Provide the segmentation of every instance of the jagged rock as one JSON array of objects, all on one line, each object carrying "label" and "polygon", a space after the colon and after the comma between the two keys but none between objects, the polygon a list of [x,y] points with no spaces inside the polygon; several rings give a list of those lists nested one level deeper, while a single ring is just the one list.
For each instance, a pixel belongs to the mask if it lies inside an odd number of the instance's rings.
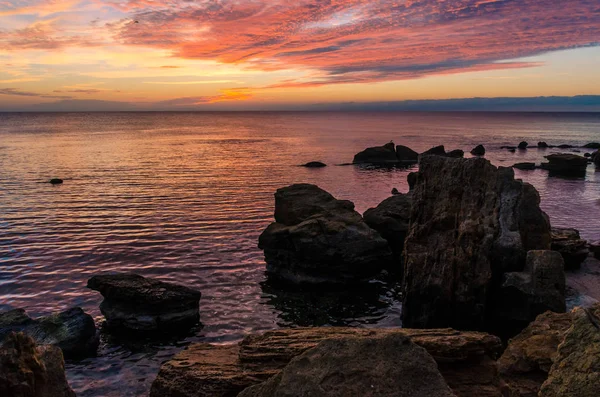
[{"label": "jagged rock", "polygon": [[247,387],[264,381],[278,373],[294,358],[325,340],[344,338],[380,337],[389,334],[410,336],[414,343],[424,348],[436,361],[442,375],[454,393],[460,397],[480,396],[499,397],[501,387],[494,360],[502,349],[501,341],[496,336],[475,332],[461,332],[448,329],[428,330],[402,329],[376,329],[322,327],[310,328],[281,329],[247,337],[238,345],[223,345],[193,344],[170,360],[163,364],[151,390],[150,397],[217,397],[234,396]]},{"label": "jagged rock", "polygon": [[421,347],[414,344],[408,337],[398,334],[391,334],[380,337],[344,338],[323,341],[315,347],[292,359],[281,372],[263,383],[251,387],[240,393],[238,397],[264,397],[287,396],[292,397],[313,396],[365,396],[448,397],[455,396],[442,377],[433,358]]},{"label": "jagged rock", "polygon": [[393,142],[391,142],[385,145],[377,147],[372,147],[368,148],[361,152],[355,155],[353,162],[355,164],[398,164],[398,159],[396,155],[396,148]]},{"label": "jagged rock", "polygon": [[590,143],[589,143],[583,146],[584,148],[595,149],[600,149],[600,143],[594,142]]},{"label": "jagged rock", "polygon": [[6,338],[11,332],[23,332],[34,339],[37,344],[44,345],[54,345],[60,348],[66,358],[79,358],[96,354],[99,340],[93,318],[78,307],[48,316],[35,319],[30,318],[23,309],[16,309],[0,313],[0,342]]},{"label": "jagged rock", "polygon": [[536,167],[535,163],[527,162],[523,162],[521,163],[517,163],[512,166],[513,168],[523,170],[535,170],[536,168]]},{"label": "jagged rock", "polygon": [[463,158],[464,156],[464,151],[459,149],[457,149],[446,153],[447,158],[448,157],[455,158]]},{"label": "jagged rock", "polygon": [[563,257],[566,269],[571,270],[578,269],[583,261],[589,256],[589,251],[586,240],[582,240],[578,230],[570,228],[552,228],[552,244],[551,249],[560,253]]},{"label": "jagged rock", "polygon": [[54,178],[49,180],[49,183],[55,185],[59,184],[63,184],[64,181],[62,179],[56,178]]},{"label": "jagged rock", "polygon": [[396,155],[398,160],[402,163],[409,164],[413,164],[418,162],[418,153],[411,149],[405,146],[401,145],[397,145],[396,148]]},{"label": "jagged rock", "polygon": [[472,149],[470,153],[475,156],[484,156],[486,152],[486,150],[484,146],[482,145],[477,145],[476,147]]},{"label": "jagged rock", "polygon": [[439,145],[439,146],[434,147],[422,153],[421,156],[431,155],[442,156],[446,156],[446,152],[444,147],[443,145]]},{"label": "jagged rock", "polygon": [[148,332],[176,332],[187,329],[199,322],[199,301],[201,297],[201,292],[186,287],[132,274],[94,275],[87,283],[88,288],[98,291],[103,295],[104,299],[99,308],[106,319],[107,326],[114,329]]},{"label": "jagged rock", "polygon": [[354,209],[354,204],[349,201],[338,200],[317,186],[306,184],[299,184],[280,189],[275,193],[275,220],[259,237],[259,248],[264,249],[267,270],[270,274],[284,280],[295,283],[352,283],[370,278],[394,263],[391,251],[386,240],[368,226]]},{"label": "jagged rock", "polygon": [[399,270],[401,270],[401,260],[404,247],[404,241],[408,230],[412,200],[410,194],[398,194],[385,200],[375,208],[368,209],[364,214],[364,220],[367,225],[378,232],[383,238],[387,240],[392,251],[397,261]]},{"label": "jagged rock", "polygon": [[484,158],[456,159],[428,155],[421,160],[419,180],[414,190],[409,232],[405,245],[405,296],[403,306],[403,326],[423,328],[451,326],[460,329],[482,329],[495,318],[494,303],[498,298],[503,272],[521,271],[525,268],[526,254],[529,250],[550,248],[550,227],[548,217],[539,207],[539,195],[533,186],[515,179],[512,168],[497,168]]},{"label": "jagged rock", "polygon": [[506,382],[513,395],[523,397],[536,397],[544,381],[546,380],[558,348],[571,324],[572,313],[561,313],[547,312],[541,315],[516,337],[510,340],[506,349],[498,362],[498,367],[502,380]]},{"label": "jagged rock", "polygon": [[547,379],[542,386],[539,397],[560,397],[564,396],[593,397],[600,395],[600,318],[600,306],[595,306],[590,309],[577,309],[572,313],[573,318],[572,325],[566,333],[563,341],[559,346]]},{"label": "jagged rock", "polygon": [[418,176],[418,172],[412,172],[407,175],[407,180],[409,187],[409,191],[412,191],[414,188],[417,182]]},{"label": "jagged rock", "polygon": [[65,376],[63,355],[58,347],[48,345],[44,346],[37,346],[32,338],[22,333],[10,333],[0,348],[0,395],[8,397],[75,397],[75,393],[70,388]]},{"label": "jagged rock", "polygon": [[505,273],[497,306],[496,320],[502,323],[505,319],[510,323],[514,323],[517,332],[527,326],[532,319],[547,311],[562,313],[566,311],[565,298],[565,287],[566,283],[564,269],[564,262],[560,254],[554,251],[535,250],[527,253],[526,267],[523,272],[513,272]]},{"label": "jagged rock", "polygon": [[303,167],[312,168],[322,168],[327,166],[327,165],[321,162],[317,161],[312,161],[314,162],[310,162],[303,165]]},{"label": "jagged rock", "polygon": [[542,163],[541,168],[558,173],[575,174],[585,173],[588,163],[587,159],[585,157],[573,154],[559,153],[561,154],[553,154],[545,157],[548,161],[548,163]]},{"label": "jagged rock", "polygon": [[549,145],[545,142],[544,141],[540,141],[539,143],[538,141],[537,147],[540,148],[549,148]]},{"label": "jagged rock", "polygon": [[527,149],[528,145],[528,143],[524,141],[522,141],[522,143],[521,141],[517,147],[519,149],[523,150]]}]

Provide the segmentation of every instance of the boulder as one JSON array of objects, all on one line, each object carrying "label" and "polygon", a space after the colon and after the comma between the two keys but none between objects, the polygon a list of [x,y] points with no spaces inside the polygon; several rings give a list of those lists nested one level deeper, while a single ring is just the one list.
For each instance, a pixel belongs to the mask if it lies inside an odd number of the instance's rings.
[{"label": "boulder", "polygon": [[439,145],[439,146],[434,147],[422,153],[421,156],[431,155],[440,156],[446,156],[446,152],[444,147],[443,145]]},{"label": "boulder", "polygon": [[393,188],[391,192],[392,195],[397,195],[401,194],[397,188]]},{"label": "boulder", "polygon": [[591,142],[593,143],[589,143],[583,146],[584,148],[595,149],[600,149],[600,143],[596,142]]},{"label": "boulder", "polygon": [[401,261],[405,238],[408,231],[410,214],[412,201],[410,194],[398,194],[385,200],[375,208],[368,209],[364,214],[364,220],[367,225],[378,232],[388,243],[398,264],[398,270],[401,271]]},{"label": "boulder", "polygon": [[22,333],[11,333],[6,338],[0,350],[0,395],[8,397],[72,397],[76,395],[69,386],[65,374],[63,357],[60,348],[53,346],[37,346],[32,338]]},{"label": "boulder", "polygon": [[514,324],[517,333],[540,314],[549,311],[561,313],[566,312],[565,295],[566,283],[564,269],[564,262],[560,254],[554,251],[534,250],[527,253],[526,267],[523,272],[510,272],[504,274],[504,280],[501,287],[500,297],[496,305],[497,311],[495,317],[496,321]]},{"label": "boulder", "polygon": [[561,154],[553,154],[545,157],[548,161],[548,163],[542,163],[541,168],[557,173],[570,174],[576,174],[585,173],[588,163],[587,159],[585,157],[573,154],[559,153]]},{"label": "boulder", "polygon": [[63,184],[64,181],[62,179],[56,178],[54,178],[49,180],[49,183],[55,185],[59,184]]},{"label": "boulder", "polygon": [[476,147],[472,149],[470,153],[475,156],[484,156],[486,152],[486,150],[484,146],[482,145],[477,145]]},{"label": "boulder", "polygon": [[396,155],[399,162],[406,164],[413,164],[418,162],[418,153],[411,149],[405,146],[401,145],[397,145],[396,148]]},{"label": "boulder", "polygon": [[590,251],[588,248],[587,241],[580,238],[580,235],[578,230],[570,228],[552,228],[552,242],[551,249],[560,253],[563,257],[566,269],[571,270],[579,269],[582,263],[589,255]]},{"label": "boulder", "polygon": [[315,396],[365,396],[448,397],[455,396],[438,370],[436,363],[426,350],[412,342],[408,337],[398,334],[391,334],[380,337],[344,338],[323,341],[315,347],[292,359],[281,372],[263,383],[251,387],[240,393],[238,397],[266,397],[287,396],[292,397]]},{"label": "boulder", "polygon": [[417,182],[418,176],[418,172],[412,172],[407,175],[407,180],[409,187],[409,191],[412,191],[414,188]]},{"label": "boulder", "polygon": [[522,141],[522,143],[521,141],[517,147],[518,149],[523,150],[527,149],[528,145],[528,143],[524,141]]},{"label": "boulder", "polygon": [[368,148],[361,152],[355,155],[353,162],[355,164],[378,164],[385,165],[387,164],[392,165],[398,163],[398,159],[396,153],[396,148],[393,142],[391,142],[385,145],[377,147],[372,147]]},{"label": "boulder", "polygon": [[390,334],[408,336],[417,345],[422,347],[434,358],[443,377],[454,393],[459,397],[476,396],[501,397],[500,382],[494,361],[502,349],[501,341],[497,337],[477,332],[461,332],[448,329],[420,330],[396,328],[386,329],[320,327],[308,328],[280,329],[246,337],[239,345],[227,345],[193,344],[162,365],[158,375],[152,386],[150,397],[214,397],[235,396],[246,388],[264,381],[277,374],[295,357],[327,340],[343,338],[365,338],[382,337]]},{"label": "boulder", "polygon": [[547,379],[542,386],[539,395],[541,397],[560,397],[564,396],[593,397],[600,395],[600,306],[595,306],[590,309],[579,308],[574,311],[572,324],[566,333],[562,342],[559,346]]},{"label": "boulder", "polygon": [[344,284],[362,281],[373,277],[386,267],[394,265],[392,253],[386,240],[367,225],[355,210],[353,202],[336,199],[328,193],[314,185],[300,184],[280,189],[275,193],[275,220],[259,237],[259,248],[264,250],[268,273],[282,280],[298,284],[307,283],[317,284],[322,283]]},{"label": "boulder", "polygon": [[322,168],[327,166],[327,165],[321,162],[317,161],[312,161],[314,162],[309,162],[303,165],[303,167],[310,168]]},{"label": "boulder", "polygon": [[23,309],[16,309],[0,313],[0,342],[5,339],[13,332],[22,332],[33,338],[38,345],[53,345],[59,347],[66,358],[80,358],[96,354],[99,340],[93,318],[77,307],[48,316],[35,319],[30,318]]},{"label": "boulder", "polygon": [[535,163],[529,162],[520,162],[522,163],[517,163],[512,166],[513,168],[523,170],[535,170],[536,168],[536,167]]},{"label": "boulder", "polygon": [[512,168],[497,168],[484,158],[456,159],[428,155],[420,161],[419,181],[414,188],[409,230],[405,244],[405,254],[403,320],[404,326],[420,328],[451,327],[461,329],[484,329],[494,321],[503,273],[525,270],[527,251],[550,248],[550,225],[547,215],[539,208],[540,198],[534,187],[515,178]]},{"label": "boulder", "polygon": [[464,151],[459,149],[457,149],[446,153],[447,158],[448,157],[455,158],[463,158],[464,156]]},{"label": "boulder", "polygon": [[151,332],[169,333],[183,331],[198,323],[199,319],[199,301],[201,297],[201,292],[186,287],[132,274],[94,275],[87,283],[88,288],[98,291],[103,295],[104,299],[100,306],[100,310],[105,317],[107,326],[113,329],[141,332]]},{"label": "boulder", "polygon": [[539,143],[538,141],[537,147],[540,148],[544,149],[549,148],[549,146],[546,142],[542,141],[540,141]]},{"label": "boulder", "polygon": [[513,396],[528,397],[536,397],[543,383],[547,378],[559,345],[563,341],[565,334],[571,325],[572,313],[561,313],[547,312],[540,315],[516,337],[510,340],[506,349],[498,361],[498,367],[501,378],[508,386]]}]

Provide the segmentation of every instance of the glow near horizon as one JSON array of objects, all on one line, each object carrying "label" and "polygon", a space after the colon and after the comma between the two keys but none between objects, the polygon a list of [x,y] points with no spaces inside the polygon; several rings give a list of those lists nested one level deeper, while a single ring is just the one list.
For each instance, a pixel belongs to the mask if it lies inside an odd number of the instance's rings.
[{"label": "glow near horizon", "polygon": [[224,105],[242,107],[246,104],[300,104],[356,101],[360,102],[477,97],[574,95],[600,94],[600,47],[600,5],[597,1],[575,0],[569,3],[569,12],[564,11],[565,3],[557,0],[536,1],[494,0],[419,1],[299,0],[294,2],[265,0],[161,1],[146,0],[112,1],[22,1],[0,1],[0,108],[69,99],[80,100],[90,99],[178,107]]}]

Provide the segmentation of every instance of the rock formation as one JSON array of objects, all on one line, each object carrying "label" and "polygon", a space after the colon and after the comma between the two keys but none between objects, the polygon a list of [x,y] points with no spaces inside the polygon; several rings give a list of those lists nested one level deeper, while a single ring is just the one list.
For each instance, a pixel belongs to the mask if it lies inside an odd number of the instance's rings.
[{"label": "rock formation", "polygon": [[368,226],[354,209],[354,205],[351,201],[338,200],[328,193],[314,185],[298,184],[277,190],[275,197],[275,220],[259,237],[259,248],[264,249],[267,271],[273,276],[292,283],[351,283],[365,280],[377,274],[384,268],[394,265],[391,251],[386,240]]},{"label": "rock formation", "polygon": [[199,301],[201,297],[201,292],[186,287],[132,274],[96,275],[87,282],[88,288],[98,291],[103,295],[104,299],[100,306],[100,310],[105,317],[107,325],[111,328],[124,330],[150,332],[176,332],[187,329],[197,323],[199,319]]},{"label": "rock formation", "polygon": [[407,165],[416,163],[418,160],[418,154],[408,147],[400,145],[396,146],[391,142],[382,146],[368,148],[361,152],[355,155],[353,162],[355,164],[393,165]]},{"label": "rock formation", "polygon": [[470,153],[475,156],[484,156],[486,152],[486,150],[484,146],[482,145],[477,145],[476,147],[472,149]]},{"label": "rock formation", "polygon": [[30,318],[22,308],[0,313],[0,342],[6,338],[11,332],[22,332],[33,338],[38,345],[53,345],[59,347],[66,358],[79,358],[96,354],[99,340],[93,318],[78,307],[45,317],[34,319]]},{"label": "rock formation", "polygon": [[309,162],[303,165],[303,167],[310,168],[322,168],[327,166],[326,164],[318,161],[311,161],[313,162]]},{"label": "rock formation", "polygon": [[518,149],[523,150],[527,149],[528,145],[528,143],[526,141],[522,141],[522,143],[521,141],[517,147]]},{"label": "rock formation", "polygon": [[447,158],[448,157],[455,158],[463,158],[464,156],[464,151],[459,149],[457,149],[446,153]]},{"label": "rock formation", "polygon": [[583,146],[583,148],[594,149],[600,149],[600,143],[596,142],[591,142],[593,143],[589,143]]},{"label": "rock formation", "polygon": [[446,156],[446,154],[447,154],[443,145],[439,145],[439,146],[434,147],[422,153],[421,156],[433,155],[440,156]]},{"label": "rock formation", "polygon": [[544,157],[549,161],[546,163],[542,163],[541,168],[560,174],[580,174],[585,173],[588,163],[587,159],[585,157],[573,154],[559,153],[561,154],[554,154]]},{"label": "rock formation", "polygon": [[566,269],[573,270],[580,268],[581,264],[588,256],[590,252],[587,245],[587,241],[580,238],[580,235],[578,230],[570,228],[552,228],[552,242],[551,249],[560,253],[563,257]]}]

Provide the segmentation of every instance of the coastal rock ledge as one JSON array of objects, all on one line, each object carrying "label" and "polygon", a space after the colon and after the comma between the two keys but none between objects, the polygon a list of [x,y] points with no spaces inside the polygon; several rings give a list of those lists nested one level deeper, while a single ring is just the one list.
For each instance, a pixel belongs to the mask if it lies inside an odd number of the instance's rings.
[{"label": "coastal rock ledge", "polygon": [[[495,361],[502,348],[501,342],[496,336],[475,332],[461,332],[449,329],[416,330],[412,329],[375,329],[322,327],[277,330],[258,335],[250,335],[237,345],[193,344],[163,365],[151,388],[150,397],[225,397],[236,396],[250,386],[260,385],[241,394],[247,396],[271,396],[269,387],[283,388],[298,381],[293,372],[304,365],[299,360],[315,363],[314,368],[302,367],[307,371],[317,371],[312,382],[324,381],[339,384],[341,375],[351,379],[346,370],[363,372],[353,382],[357,388],[365,386],[357,384],[363,374],[379,371],[382,375],[388,373],[404,373],[403,377],[398,379],[387,378],[388,385],[403,381],[410,384],[407,377],[423,377],[432,383],[431,396],[448,396],[469,397],[474,396],[501,397],[502,388]],[[401,368],[390,368],[389,362],[406,353],[412,353]],[[378,395],[411,396],[410,390],[399,388],[397,394],[374,394]],[[362,352],[360,356],[343,358],[349,351]],[[403,344],[402,349],[383,348],[390,345]],[[386,388],[385,379],[380,378],[377,387]],[[296,396],[297,391],[286,389],[287,394],[274,394]],[[378,349],[379,354],[367,354],[371,348]],[[331,358],[332,348],[339,357]],[[409,375],[402,371],[411,368]],[[358,393],[349,395],[374,395]],[[402,395],[401,390],[408,391]]]},{"label": "coastal rock ledge", "polygon": [[132,274],[96,275],[87,282],[88,288],[98,291],[103,295],[104,299],[100,306],[100,310],[105,317],[108,327],[123,330],[150,332],[176,332],[187,329],[199,322],[199,301],[201,297],[201,292],[186,287]]}]

